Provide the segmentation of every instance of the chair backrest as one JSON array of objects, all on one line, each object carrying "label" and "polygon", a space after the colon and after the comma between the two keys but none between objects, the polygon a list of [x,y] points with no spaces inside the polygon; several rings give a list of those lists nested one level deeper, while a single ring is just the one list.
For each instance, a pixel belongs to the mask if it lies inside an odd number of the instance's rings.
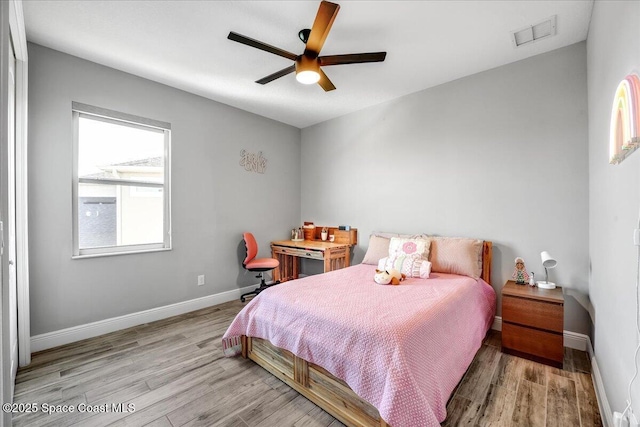
[{"label": "chair backrest", "polygon": [[243,235],[245,243],[246,249],[246,256],[244,262],[243,260],[243,265],[245,265],[256,257],[258,250],[257,243],[253,234],[249,232],[245,232]]}]

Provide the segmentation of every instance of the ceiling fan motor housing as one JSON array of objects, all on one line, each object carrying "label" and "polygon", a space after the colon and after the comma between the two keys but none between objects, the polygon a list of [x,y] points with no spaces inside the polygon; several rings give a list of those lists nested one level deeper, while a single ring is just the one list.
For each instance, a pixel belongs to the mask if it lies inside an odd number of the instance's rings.
[{"label": "ceiling fan motor housing", "polygon": [[303,54],[297,57],[295,63],[296,75],[296,79],[302,83],[307,84],[317,83],[320,77],[320,69],[318,61],[316,56],[311,56]]}]

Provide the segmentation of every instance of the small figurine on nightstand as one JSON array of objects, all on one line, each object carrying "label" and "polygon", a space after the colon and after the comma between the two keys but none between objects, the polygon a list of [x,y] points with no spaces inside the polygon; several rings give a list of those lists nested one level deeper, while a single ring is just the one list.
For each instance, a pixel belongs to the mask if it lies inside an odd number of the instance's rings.
[{"label": "small figurine on nightstand", "polygon": [[511,279],[514,279],[516,284],[525,285],[529,280],[529,276],[527,272],[525,267],[523,258],[517,257],[515,260],[515,267],[514,272]]},{"label": "small figurine on nightstand", "polygon": [[529,286],[534,287],[536,286],[534,278],[534,272],[531,272],[531,275],[529,281]]}]

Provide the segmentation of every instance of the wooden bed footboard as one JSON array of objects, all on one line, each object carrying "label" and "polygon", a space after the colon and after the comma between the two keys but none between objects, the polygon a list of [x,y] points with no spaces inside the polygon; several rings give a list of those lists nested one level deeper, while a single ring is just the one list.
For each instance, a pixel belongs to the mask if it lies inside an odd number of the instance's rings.
[{"label": "wooden bed footboard", "polygon": [[346,425],[352,427],[390,427],[381,417],[376,408],[356,395],[345,382],[337,378],[323,368],[298,357],[286,350],[274,346],[265,339],[242,336],[242,356],[252,360],[317,405]]}]

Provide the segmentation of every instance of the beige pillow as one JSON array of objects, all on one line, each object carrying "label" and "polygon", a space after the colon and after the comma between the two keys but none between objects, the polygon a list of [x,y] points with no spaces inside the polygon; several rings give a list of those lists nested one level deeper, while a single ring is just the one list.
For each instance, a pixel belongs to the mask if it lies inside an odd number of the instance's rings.
[{"label": "beige pillow", "polygon": [[362,262],[362,264],[367,264],[378,265],[379,260],[388,256],[389,246],[390,242],[390,238],[384,237],[379,236],[372,234],[369,240],[369,245],[366,253]]},{"label": "beige pillow", "polygon": [[482,257],[483,241],[474,239],[464,238],[438,237],[431,237],[432,241],[430,250],[431,254],[430,260],[432,264],[432,271],[435,272],[459,274],[468,276],[476,279],[480,277],[482,272]]}]

